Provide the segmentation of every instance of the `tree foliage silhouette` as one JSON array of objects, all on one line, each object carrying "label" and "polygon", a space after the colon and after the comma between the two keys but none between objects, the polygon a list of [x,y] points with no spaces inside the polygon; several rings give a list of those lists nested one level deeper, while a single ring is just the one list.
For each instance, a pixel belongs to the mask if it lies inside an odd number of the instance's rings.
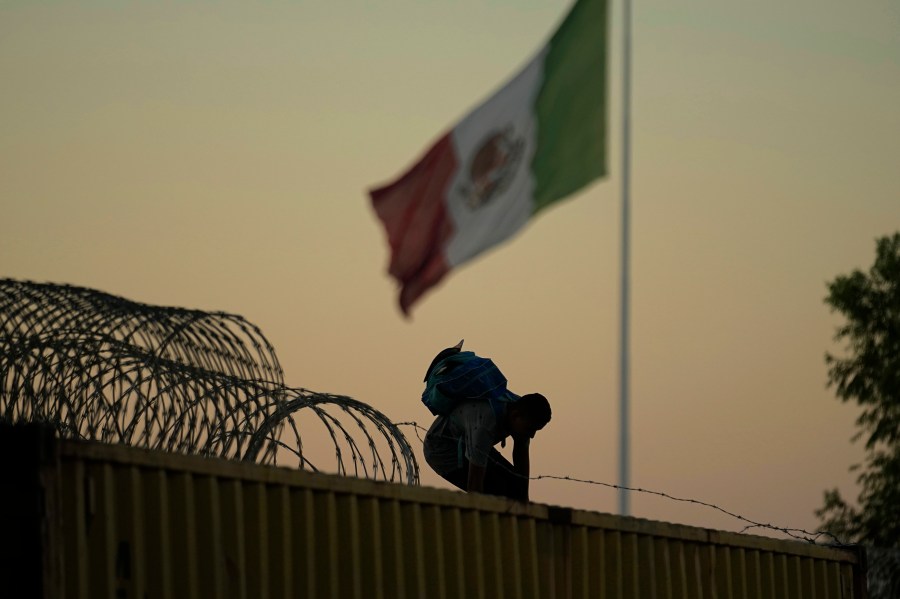
[{"label": "tree foliage silhouette", "polygon": [[853,440],[865,437],[865,464],[852,466],[850,471],[859,471],[860,492],[855,506],[848,504],[836,488],[825,492],[823,507],[815,511],[825,529],[844,540],[882,547],[900,547],[900,232],[876,240],[876,260],[867,273],[856,270],[849,274],[836,277],[828,286],[827,304],[845,317],[846,323],[837,329],[835,339],[846,343],[846,355],[840,358],[827,353],[825,359],[828,368],[829,386],[834,388],[837,396],[843,402],[854,401],[863,409],[856,422],[858,431]]}]

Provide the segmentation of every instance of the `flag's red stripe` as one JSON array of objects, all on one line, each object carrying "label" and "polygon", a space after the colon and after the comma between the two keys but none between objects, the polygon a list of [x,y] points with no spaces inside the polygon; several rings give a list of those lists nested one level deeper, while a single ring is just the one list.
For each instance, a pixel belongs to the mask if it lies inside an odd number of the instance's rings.
[{"label": "flag's red stripe", "polygon": [[449,270],[443,249],[453,232],[453,224],[445,209],[446,191],[457,169],[457,162],[449,132],[433,146],[418,163],[393,183],[370,192],[375,211],[384,224],[392,252],[389,272],[401,285],[399,302],[402,311],[407,314],[411,305],[431,287],[438,283]]}]

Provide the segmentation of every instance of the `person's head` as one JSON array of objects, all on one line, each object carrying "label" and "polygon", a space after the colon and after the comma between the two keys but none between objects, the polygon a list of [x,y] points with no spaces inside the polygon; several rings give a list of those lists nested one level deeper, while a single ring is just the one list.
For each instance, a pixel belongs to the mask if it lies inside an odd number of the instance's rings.
[{"label": "person's head", "polygon": [[521,396],[517,401],[510,403],[507,412],[508,426],[512,436],[521,437],[533,438],[537,431],[541,430],[551,420],[551,410],[548,400],[542,395],[538,393],[532,393]]}]

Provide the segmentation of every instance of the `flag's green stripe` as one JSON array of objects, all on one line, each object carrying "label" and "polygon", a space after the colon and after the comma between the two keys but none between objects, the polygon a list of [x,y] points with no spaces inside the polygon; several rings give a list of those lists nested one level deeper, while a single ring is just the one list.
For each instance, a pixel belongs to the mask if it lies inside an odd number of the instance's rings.
[{"label": "flag's green stripe", "polygon": [[607,131],[607,61],[608,13],[606,0],[579,0],[551,39],[545,61],[543,85],[538,95],[535,108],[537,123],[537,147],[532,166],[536,181],[534,194],[535,212],[579,189],[591,181],[607,173],[606,143]]}]

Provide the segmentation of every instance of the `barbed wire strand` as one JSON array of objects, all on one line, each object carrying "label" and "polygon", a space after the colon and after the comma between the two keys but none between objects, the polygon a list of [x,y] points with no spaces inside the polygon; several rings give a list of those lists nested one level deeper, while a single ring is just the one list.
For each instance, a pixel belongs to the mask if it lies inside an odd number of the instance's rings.
[{"label": "barbed wire strand", "polygon": [[[696,505],[712,509],[746,524],[737,534],[746,534],[748,530],[759,529],[766,529],[786,535],[796,540],[805,541],[811,544],[818,544],[819,538],[826,537],[832,541],[827,544],[834,546],[848,546],[834,535],[826,531],[812,532],[798,528],[783,527],[768,523],[758,522],[709,502],[696,499],[677,497],[664,492],[636,487],[631,487],[567,475],[541,474],[527,477],[510,469],[506,464],[498,461],[489,455],[494,462],[514,476],[536,481],[541,480],[557,480],[599,486],[616,490],[623,490],[657,496],[672,501]],[[394,423],[398,426],[412,427],[419,441],[424,444],[424,440],[420,433],[429,431],[414,421]],[[457,439],[447,435],[445,438]]]}]

